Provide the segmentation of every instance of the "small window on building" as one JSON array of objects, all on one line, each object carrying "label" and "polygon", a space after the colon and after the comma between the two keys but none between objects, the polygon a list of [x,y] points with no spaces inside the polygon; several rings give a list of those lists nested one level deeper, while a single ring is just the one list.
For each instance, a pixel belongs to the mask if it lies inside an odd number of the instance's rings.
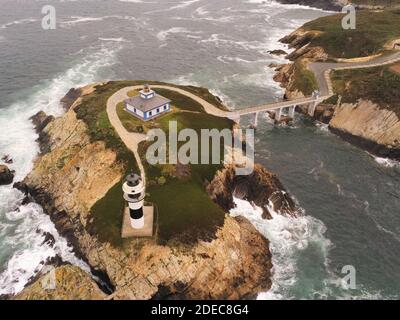
[{"label": "small window on building", "polygon": [[135,107],[134,110],[135,114],[137,112]]},{"label": "small window on building", "polygon": [[158,114],[160,111],[160,109],[158,107],[156,111]]},{"label": "small window on building", "polygon": [[150,117],[152,114],[151,110],[148,114]]},{"label": "small window on building", "polygon": [[168,109],[167,108],[167,105],[164,105],[164,110]]}]

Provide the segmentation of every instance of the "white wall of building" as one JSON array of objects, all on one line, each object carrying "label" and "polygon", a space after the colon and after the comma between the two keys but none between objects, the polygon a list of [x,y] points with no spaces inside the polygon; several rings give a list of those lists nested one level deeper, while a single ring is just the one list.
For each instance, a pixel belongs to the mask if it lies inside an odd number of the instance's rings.
[{"label": "white wall of building", "polygon": [[[163,105],[160,107],[155,108],[147,112],[146,113],[147,118],[152,117],[153,117],[158,114],[168,111],[170,108],[170,104],[168,103],[164,105]],[[158,108],[158,112],[157,110]]]},{"label": "white wall of building", "polygon": [[136,109],[132,106],[128,104],[127,105],[127,109],[132,112],[138,115],[143,118],[144,116],[143,112],[140,110]]}]

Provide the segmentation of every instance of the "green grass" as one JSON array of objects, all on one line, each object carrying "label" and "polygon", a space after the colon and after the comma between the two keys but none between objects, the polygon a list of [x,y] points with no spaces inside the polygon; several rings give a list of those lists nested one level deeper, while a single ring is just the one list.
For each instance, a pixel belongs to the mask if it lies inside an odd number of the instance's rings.
[{"label": "green grass", "polygon": [[104,242],[108,242],[117,248],[122,245],[121,231],[123,211],[125,207],[125,203],[122,197],[122,189],[123,179],[109,190],[105,196],[97,202],[91,209],[91,215],[93,219],[93,222],[89,224],[89,230],[91,234],[96,234],[99,240]]},{"label": "green grass", "polygon": [[[200,239],[207,239],[213,235],[218,227],[222,225],[225,215],[224,211],[209,198],[204,189],[204,182],[209,181],[213,178],[217,170],[222,169],[222,164],[190,164],[191,172],[191,177],[189,181],[183,181],[173,177],[167,177],[165,184],[161,186],[155,183],[149,184],[147,191],[150,195],[150,200],[157,205],[159,212],[159,230],[158,239],[162,243],[172,240],[176,240],[187,243],[192,243]],[[203,113],[194,113],[182,112],[168,115],[160,119],[159,124],[162,129],[168,134],[168,129],[169,121],[177,121],[178,129],[191,128],[195,130],[199,133],[201,129],[211,129],[215,128],[220,130],[232,127],[232,122],[227,119],[217,117]],[[148,177],[148,181],[155,181],[162,175],[162,171],[165,166],[151,166],[145,163],[146,176]],[[221,151],[221,162],[223,158],[223,142],[220,143]],[[184,143],[182,142],[178,144],[178,148]],[[144,154],[145,150],[140,153]]]},{"label": "green grass", "polygon": [[[203,186],[204,180],[211,180],[215,173],[222,165],[192,165],[192,179],[185,181],[172,177],[167,177],[165,185],[156,185],[148,186],[147,191],[150,195],[147,200],[153,201],[158,208],[159,230],[158,239],[164,243],[170,240],[178,240],[190,243],[200,238],[206,239],[214,233],[217,227],[222,225],[225,213],[207,195]],[[91,141],[105,141],[106,145],[117,153],[118,159],[124,166],[126,173],[132,169],[137,170],[137,165],[133,155],[126,147],[117,135],[109,122],[106,111],[106,103],[109,97],[118,90],[128,86],[140,85],[145,83],[156,84],[167,84],[160,82],[136,81],[113,81],[104,85],[98,86],[95,92],[83,98],[82,104],[75,109],[78,118],[82,120],[87,124]],[[122,211],[125,205],[121,189],[124,178],[114,186],[91,209],[91,219],[87,229],[101,241],[108,242],[119,248],[124,243],[121,239]],[[172,112],[156,119],[155,124],[167,131],[169,120],[177,120],[180,128],[192,128],[196,130],[203,128],[232,128],[231,120],[216,117],[206,114],[200,105],[191,99],[168,90],[156,90],[161,94],[171,99],[182,112]],[[138,119],[123,110],[123,104],[119,104],[117,111],[125,127],[134,127],[144,124]],[[177,86],[198,95],[217,106],[222,107],[219,101],[204,88]],[[151,166],[144,162],[148,180],[156,179],[163,175],[164,166]],[[195,113],[186,111],[200,111]],[[152,126],[151,122],[145,124]],[[142,155],[146,150],[141,150]]]},{"label": "green grass", "polygon": [[134,116],[125,110],[125,105],[123,102],[119,102],[117,106],[117,113],[120,120],[125,129],[131,132],[146,133],[149,128],[148,129],[148,124]]},{"label": "green grass", "polygon": [[192,99],[185,96],[176,92],[166,89],[156,89],[156,92],[172,101],[172,104],[176,107],[182,110],[192,111],[197,112],[204,112],[204,110],[201,104],[197,102]]},{"label": "green grass", "polygon": [[[224,211],[209,198],[204,189],[204,182],[209,181],[213,178],[217,170],[221,168],[223,164],[190,164],[191,174],[190,180],[181,180],[163,172],[170,165],[149,165],[144,157],[148,144],[144,143],[139,147],[145,168],[148,185],[147,187],[148,199],[158,207],[158,242],[163,243],[170,241],[177,241],[189,244],[193,243],[200,239],[208,239],[215,234],[216,229],[222,225],[225,215]],[[177,93],[174,100],[168,91],[161,93],[171,99],[173,104],[177,104],[180,111],[168,113],[161,117],[155,119],[154,123],[165,132],[168,138],[170,121],[177,121],[178,131],[188,127],[200,133],[201,129],[216,129],[221,130],[226,128],[231,129],[233,124],[230,120],[206,114],[200,107],[193,108],[193,100]],[[159,185],[156,181],[162,176],[166,177],[165,185]],[[221,160],[223,159],[223,142],[221,142]],[[200,111],[195,113],[186,111]],[[132,119],[134,123],[138,120]],[[185,143],[180,142],[179,146]]]},{"label": "green grass", "polygon": [[296,61],[294,67],[295,68],[294,75],[294,80],[292,86],[288,89],[292,91],[296,89],[300,91],[306,96],[310,96],[314,90],[318,90],[319,87],[316,79],[313,72],[309,70],[303,65],[302,61]]},{"label": "green grass", "polygon": [[339,102],[338,101],[339,96],[336,94],[333,95],[327,99],[326,99],[321,103],[326,104],[330,104],[335,105]]},{"label": "green grass", "polygon": [[214,234],[217,228],[223,224],[225,212],[207,196],[202,185],[194,181],[181,181],[175,178],[169,180],[167,184],[163,186],[154,186],[147,188],[150,195],[149,200],[156,204],[159,211],[158,222],[159,220],[158,228],[159,232],[158,236],[161,243],[173,240],[190,244],[200,239],[206,240]]},{"label": "green grass", "polygon": [[370,100],[380,105],[380,107],[394,111],[400,117],[400,75],[391,70],[390,71],[390,66],[382,66],[380,67],[361,69],[334,71],[332,74],[332,79],[335,92],[342,96],[342,102],[355,103],[361,98]]},{"label": "green grass", "polygon": [[123,164],[126,169],[131,168],[137,168],[136,162],[130,150],[125,145],[116,133],[114,129],[109,121],[106,110],[106,102],[111,95],[120,89],[130,84],[129,81],[119,82],[110,82],[104,85],[97,87],[95,92],[83,98],[82,103],[75,110],[78,119],[82,120],[87,124],[89,136],[91,137],[91,141],[103,141],[106,143],[106,147],[114,150],[117,154],[117,159]]},{"label": "green grass", "polygon": [[344,14],[337,14],[330,16],[320,18],[307,23],[302,27],[306,30],[313,30],[322,32],[323,33],[311,39],[311,46],[319,46],[323,47],[330,57],[343,58],[353,58],[373,55],[382,52],[385,44],[390,41],[395,39],[400,38],[400,10],[387,10],[380,12],[373,12],[366,10],[357,11],[357,24],[355,30],[343,30],[341,22]]}]

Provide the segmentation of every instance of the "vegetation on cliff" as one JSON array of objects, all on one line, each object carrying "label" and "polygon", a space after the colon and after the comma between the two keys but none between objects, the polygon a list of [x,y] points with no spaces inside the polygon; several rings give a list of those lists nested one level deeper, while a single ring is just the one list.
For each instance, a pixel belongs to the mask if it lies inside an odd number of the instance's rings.
[{"label": "vegetation on cliff", "polygon": [[357,11],[357,22],[356,29],[343,30],[341,22],[344,14],[337,14],[320,18],[307,23],[301,29],[312,32],[308,38],[309,46],[314,47],[322,47],[331,58],[355,58],[373,55],[383,52],[386,44],[400,37],[400,10],[386,10],[377,12],[373,12],[366,10]]},{"label": "vegetation on cliff", "polygon": [[[221,168],[221,164],[215,165],[183,165],[172,166],[168,165],[150,166],[144,160],[146,173],[148,183],[147,190],[148,195],[147,200],[155,203],[158,220],[158,239],[161,243],[173,239],[192,243],[201,238],[206,239],[215,234],[216,229],[222,226],[225,214],[222,209],[209,198],[204,189],[204,183],[211,180],[217,170]],[[146,132],[152,128],[161,128],[164,132],[169,133],[169,121],[177,121],[179,131],[184,128],[191,128],[200,133],[201,129],[232,129],[232,121],[207,114],[199,103],[185,96],[173,91],[165,89],[160,89],[156,91],[173,101],[173,111],[163,116],[147,122],[141,121],[125,111],[122,102],[117,107],[117,111],[122,123],[128,131],[139,132]],[[118,160],[123,162],[126,171],[138,170],[133,154],[126,147],[116,134],[109,121],[106,111],[106,102],[111,95],[123,87],[141,85],[145,81],[113,81],[96,87],[96,91],[82,98],[82,103],[75,108],[78,118],[84,121],[89,128],[88,132],[92,141],[106,141],[106,146],[117,152]],[[89,230],[101,240],[117,246],[124,245],[120,235],[120,230],[122,222],[122,212],[125,206],[121,193],[123,178],[109,190],[106,195],[95,203],[91,209],[91,217]],[[190,86],[177,86],[197,95],[219,107],[224,108],[220,101],[206,89]],[[143,158],[148,145],[144,142],[139,149],[140,153]],[[150,84],[166,84],[158,82],[150,82]],[[129,92],[131,96],[138,92]]]},{"label": "vegetation on cliff", "polygon": [[300,59],[299,61],[295,62],[294,65],[293,81],[291,84],[291,88],[299,91],[305,96],[310,96],[314,90],[318,90],[319,86],[313,72],[308,69]]},{"label": "vegetation on cliff", "polygon": [[400,118],[400,64],[398,63],[392,65],[361,69],[351,70],[340,70],[332,72],[331,77],[333,82],[334,90],[337,94],[342,96],[342,102],[355,103],[361,98],[372,101],[381,107],[395,112]]},{"label": "vegetation on cliff", "polygon": [[[166,220],[160,222],[160,234],[165,231],[165,240],[162,245],[154,238],[120,240],[121,208],[125,205],[121,195],[121,183],[124,171],[123,158],[117,156],[118,148],[113,144],[107,148],[101,137],[110,132],[104,120],[97,122],[95,117],[80,110],[80,120],[74,110],[83,108],[86,102],[93,113],[102,113],[101,103],[120,86],[129,86],[138,82],[114,82],[96,86],[108,88],[107,93],[100,91],[99,107],[95,104],[96,91],[80,96],[63,116],[53,120],[43,129],[47,136],[48,151],[38,157],[33,170],[24,181],[23,189],[45,208],[61,234],[66,236],[78,254],[96,271],[103,275],[113,292],[107,299],[148,299],[153,298],[226,299],[254,298],[259,292],[268,290],[271,285],[271,256],[267,240],[244,218],[230,216],[208,197],[203,182],[212,178],[219,165],[191,167],[183,165],[169,166],[146,166],[146,174],[150,201],[153,196],[162,203],[164,211],[157,213]],[[56,268],[57,283],[61,286],[51,293],[42,292],[41,278],[25,290],[19,297],[25,299],[39,299],[54,298],[71,299],[103,297],[92,287],[93,282],[88,281],[81,272],[75,273],[73,268]],[[201,110],[191,110],[173,111],[159,118],[158,126],[164,127],[169,116],[178,121],[180,129],[192,125],[197,130],[204,127],[220,128],[230,128],[232,124],[228,119],[210,117]],[[268,180],[271,176],[260,170],[254,177],[264,177]],[[258,178],[248,183],[256,190]],[[197,240],[187,246],[187,237]],[[147,145],[142,144],[140,152],[142,156]],[[199,230],[209,230],[206,238]],[[190,100],[187,105],[195,108]],[[280,190],[267,189],[274,193]],[[223,179],[221,172],[218,177]]]},{"label": "vegetation on cliff", "polygon": [[[207,239],[215,234],[216,230],[223,225],[225,213],[220,207],[209,198],[204,189],[204,185],[213,178],[216,172],[221,168],[223,164],[203,164],[151,165],[144,159],[148,143],[142,143],[139,151],[142,157],[146,172],[148,200],[155,204],[158,212],[158,240],[162,243],[172,240],[188,243],[194,243],[201,239]],[[117,106],[119,116],[126,129],[135,131],[138,127],[145,132],[152,128],[160,128],[169,136],[169,125],[170,121],[176,121],[178,130],[189,128],[195,130],[199,136],[202,129],[231,129],[234,123],[230,120],[207,114],[199,103],[184,95],[167,89],[157,89],[156,92],[172,100],[172,111],[148,122],[143,122],[124,110],[123,104]],[[212,95],[203,93],[202,97],[208,101],[213,101]],[[221,161],[223,158],[223,141],[221,141]],[[198,148],[201,149],[201,142],[198,140]],[[184,142],[178,142],[178,149]],[[191,91],[196,90],[192,86]],[[211,149],[211,140],[209,145]],[[167,140],[167,148],[169,144]]]}]

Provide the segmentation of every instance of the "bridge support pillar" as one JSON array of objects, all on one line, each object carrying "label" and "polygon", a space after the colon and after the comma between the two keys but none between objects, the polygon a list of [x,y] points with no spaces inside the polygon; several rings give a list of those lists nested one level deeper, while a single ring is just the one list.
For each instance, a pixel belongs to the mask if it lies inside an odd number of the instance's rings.
[{"label": "bridge support pillar", "polygon": [[281,120],[282,113],[282,109],[284,108],[279,108],[275,110],[275,121],[278,122]]},{"label": "bridge support pillar", "polygon": [[289,107],[289,111],[288,116],[292,119],[294,119],[295,111],[296,106],[294,106],[296,105]]},{"label": "bridge support pillar", "polygon": [[254,128],[257,128],[258,124],[258,120],[259,112],[256,112],[255,114],[254,125],[253,123]]},{"label": "bridge support pillar", "polygon": [[314,116],[315,110],[317,105],[317,101],[313,101],[315,102],[311,102],[308,107],[308,115],[312,117]]}]

